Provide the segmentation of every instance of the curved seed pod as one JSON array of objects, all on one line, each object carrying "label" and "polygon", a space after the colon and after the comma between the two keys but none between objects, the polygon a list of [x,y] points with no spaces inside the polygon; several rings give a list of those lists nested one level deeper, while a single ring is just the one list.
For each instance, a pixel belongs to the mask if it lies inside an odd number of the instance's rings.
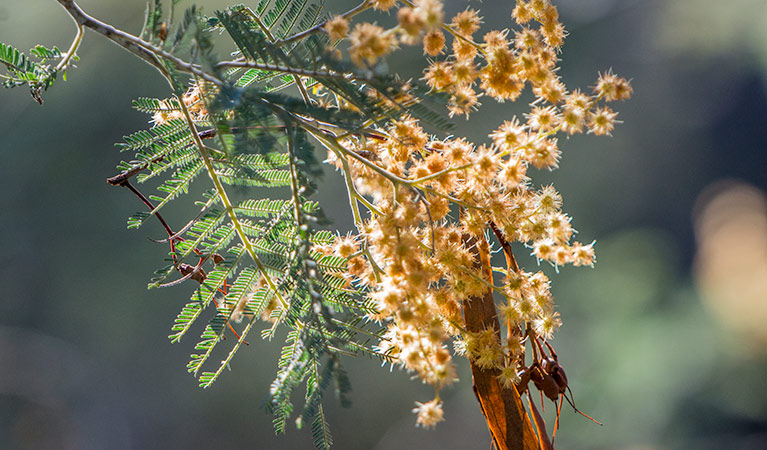
[{"label": "curved seed pod", "polygon": [[198,266],[194,266],[187,264],[183,263],[180,264],[178,269],[184,277],[188,276],[192,279],[199,282],[200,284],[204,283],[204,282],[207,277],[207,273],[202,267]]},{"label": "curved seed pod", "polygon": [[554,368],[554,370],[550,373],[557,383],[563,394],[568,387],[568,383],[566,374],[563,368],[558,364]]},{"label": "curved seed pod", "polygon": [[528,368],[518,373],[519,377],[519,381],[515,385],[517,391],[521,394],[525,392],[528,388],[529,380],[530,382],[532,370]]},{"label": "curved seed pod", "polygon": [[544,372],[542,378],[541,385],[542,389],[540,389],[546,397],[555,402],[558,400],[559,396],[562,392],[556,380],[549,374]]},{"label": "curved seed pod", "polygon": [[542,359],[541,363],[541,367],[545,373],[551,373],[558,364],[558,363],[555,359],[550,357],[547,357]]}]

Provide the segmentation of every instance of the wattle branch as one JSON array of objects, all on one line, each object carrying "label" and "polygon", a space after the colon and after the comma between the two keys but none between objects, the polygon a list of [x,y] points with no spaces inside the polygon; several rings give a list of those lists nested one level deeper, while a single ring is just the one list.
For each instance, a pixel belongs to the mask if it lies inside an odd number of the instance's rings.
[{"label": "wattle branch", "polygon": [[163,75],[167,75],[167,70],[158,59],[158,57],[170,62],[177,71],[192,74],[221,87],[224,83],[220,78],[203,70],[199,66],[185,61],[135,36],[118,29],[87,14],[72,0],[56,0],[69,14],[75,22],[81,26],[88,28],[100,34],[148,63],[159,70]]}]

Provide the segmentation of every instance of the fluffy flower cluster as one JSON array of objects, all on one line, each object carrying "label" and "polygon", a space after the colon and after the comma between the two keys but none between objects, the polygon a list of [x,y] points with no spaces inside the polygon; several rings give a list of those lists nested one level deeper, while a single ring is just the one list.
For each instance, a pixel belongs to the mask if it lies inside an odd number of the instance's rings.
[{"label": "fluffy flower cluster", "polygon": [[[187,108],[193,120],[203,120],[207,118],[208,114],[207,107],[203,97],[213,91],[212,87],[194,82],[181,98]],[[175,119],[184,119],[184,115],[178,106],[174,106],[175,101],[168,99],[160,101],[159,109],[153,114],[151,123],[156,126]]]},{"label": "fluffy flower cluster", "polygon": [[[430,61],[423,78],[432,90],[450,94],[449,112],[466,116],[479,105],[478,98],[485,95],[500,102],[516,100],[528,84],[537,98],[523,120],[513,116],[499,125],[483,146],[461,138],[437,139],[427,134],[410,116],[358,134],[348,135],[329,158],[345,174],[351,202],[366,205],[371,217],[358,223],[359,235],[339,238],[334,251],[347,259],[351,281],[369,287],[378,312],[371,318],[387,324],[388,329],[378,348],[437,390],[455,381],[456,373],[449,345],[451,339],[480,367],[499,369],[505,385],[514,383],[523,346],[519,338],[509,334],[503,343],[492,330],[480,333],[465,332],[461,315],[462,304],[493,289],[498,300],[499,317],[508,329],[533,329],[537,335],[548,339],[561,324],[550,290],[550,281],[543,272],[494,267],[498,279],[489,279],[473,265],[476,250],[471,242],[487,242],[486,235],[491,224],[510,243],[523,243],[538,260],[560,265],[592,266],[595,260],[593,245],[573,241],[571,218],[562,211],[562,197],[553,186],[534,187],[529,177],[529,169],[556,169],[561,152],[555,135],[588,132],[600,135],[612,132],[617,116],[605,103],[630,97],[630,83],[610,72],[600,75],[592,94],[568,89],[557,74],[558,52],[566,35],[555,7],[547,0],[517,1],[511,16],[518,26],[517,32],[493,30],[485,33],[481,43],[474,40],[482,21],[477,11],[467,9],[446,22],[441,0],[415,0],[397,10],[398,25],[390,31],[369,23],[357,24],[348,36],[351,60],[360,65],[372,64],[401,44],[413,44],[421,36],[425,54],[437,56],[445,52],[446,32],[452,40],[448,56]],[[418,423],[428,427],[442,419],[442,408],[438,398],[417,407]],[[334,39],[343,37],[348,26],[345,18],[338,16],[325,27]],[[387,11],[395,6],[394,1],[372,1],[373,8]]]}]

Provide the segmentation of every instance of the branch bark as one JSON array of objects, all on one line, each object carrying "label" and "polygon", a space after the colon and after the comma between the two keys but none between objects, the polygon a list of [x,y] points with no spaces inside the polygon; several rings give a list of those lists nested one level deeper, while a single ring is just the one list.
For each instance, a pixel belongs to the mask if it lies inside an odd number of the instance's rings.
[{"label": "branch bark", "polygon": [[[482,369],[470,360],[472,373],[473,387],[497,450],[532,450],[541,448],[536,433],[524,408],[519,394],[514,386],[509,389],[505,388],[499,383],[499,369]],[[465,327],[468,332],[476,333],[490,328],[494,329],[498,339],[501,339],[500,325],[497,315],[492,289],[488,289],[484,295],[467,299],[463,305]],[[481,268],[484,278],[492,282],[492,275],[488,245],[485,239],[478,240],[469,235],[464,235],[464,243],[474,254],[474,268]]]},{"label": "branch bark", "polygon": [[207,81],[220,86],[222,82],[219,78],[203,70],[199,66],[186,62],[163,50],[155,47],[136,36],[130,34],[120,30],[87,14],[72,0],[56,0],[69,14],[78,25],[88,28],[102,35],[158,69],[161,73],[166,74],[167,70],[156,58],[161,57],[173,65],[176,70],[193,74]]}]

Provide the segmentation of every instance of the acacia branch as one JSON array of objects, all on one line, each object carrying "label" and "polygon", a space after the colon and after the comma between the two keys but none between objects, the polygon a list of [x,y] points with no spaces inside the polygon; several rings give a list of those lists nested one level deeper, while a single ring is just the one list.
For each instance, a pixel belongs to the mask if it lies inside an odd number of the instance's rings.
[{"label": "acacia branch", "polygon": [[87,14],[72,0],[56,0],[69,14],[76,23],[92,30],[111,40],[128,51],[141,58],[164,74],[166,73],[166,69],[156,58],[161,57],[173,65],[176,70],[195,75],[218,86],[223,85],[223,80],[203,70],[197,65],[185,61],[135,36],[118,29]]}]

